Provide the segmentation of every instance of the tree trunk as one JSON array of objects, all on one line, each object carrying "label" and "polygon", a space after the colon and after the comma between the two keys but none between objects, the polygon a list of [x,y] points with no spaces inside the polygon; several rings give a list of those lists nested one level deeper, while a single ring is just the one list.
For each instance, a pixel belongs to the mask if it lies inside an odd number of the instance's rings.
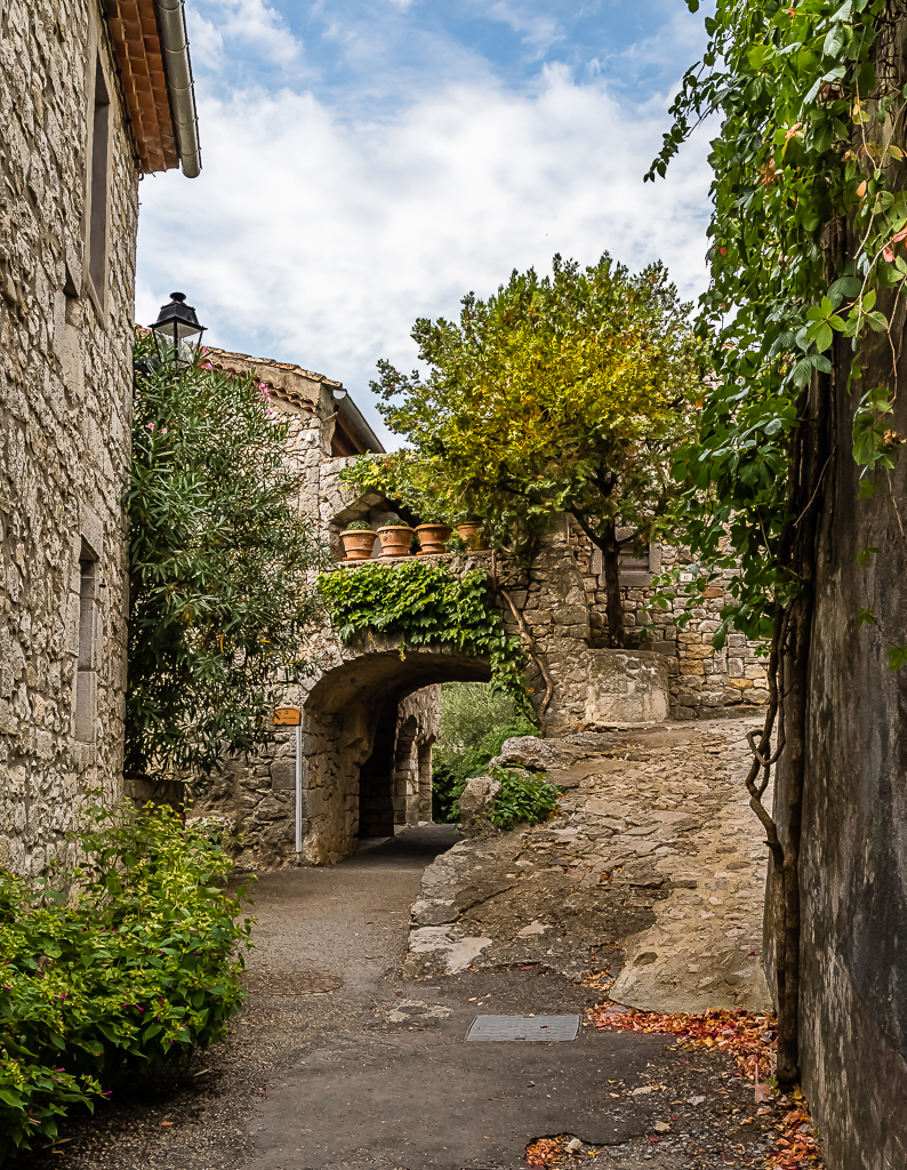
[{"label": "tree trunk", "polygon": [[[781,542],[779,562],[799,584],[799,592],[788,604],[780,653],[780,692],[783,715],[784,746],[776,776],[774,816],[781,854],[774,859],[769,878],[769,913],[774,944],[778,1034],[777,1080],[783,1090],[799,1083],[799,1023],[801,927],[800,860],[803,800],[809,748],[808,705],[818,534],[833,434],[834,375],[818,374],[802,397],[797,411],[801,420],[793,445],[789,496],[792,516]],[[841,242],[842,225],[833,223],[828,230],[827,248],[830,259],[836,255]]]},{"label": "tree trunk", "polygon": [[617,540],[615,523],[612,519],[607,525],[603,538],[598,543],[603,556],[603,564],[606,598],[606,611],[608,626],[608,643],[610,647],[619,648],[623,646],[625,637],[624,615],[620,590],[620,564],[619,557],[620,547]]},{"label": "tree trunk", "polygon": [[624,646],[625,632],[624,615],[620,591],[620,555],[621,543],[616,536],[617,522],[613,518],[602,522],[597,531],[582,513],[573,510],[572,515],[593,545],[601,551],[603,558],[603,574],[605,579],[606,611],[608,626],[608,646],[614,648],[620,648]]},{"label": "tree trunk", "polygon": [[776,807],[774,811],[782,849],[781,861],[770,869],[769,889],[774,936],[778,1036],[776,1076],[780,1087],[785,1091],[799,1082],[800,892],[799,871],[806,742],[806,714],[808,679],[808,660],[812,597],[799,597],[791,604],[788,616],[788,635],[782,653],[787,659],[783,676],[784,687],[785,755],[784,772],[785,782],[776,786]]}]

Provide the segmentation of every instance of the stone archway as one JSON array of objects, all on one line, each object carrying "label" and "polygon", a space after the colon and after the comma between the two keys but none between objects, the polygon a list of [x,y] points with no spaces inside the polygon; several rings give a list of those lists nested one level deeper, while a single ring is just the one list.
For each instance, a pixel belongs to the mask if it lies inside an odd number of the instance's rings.
[{"label": "stone archway", "polygon": [[360,836],[389,835],[400,825],[431,817],[430,746],[426,736],[419,737],[420,713],[413,705],[426,690],[446,681],[489,681],[489,662],[444,648],[407,651],[374,648],[322,672],[302,703],[304,758],[304,818],[303,861],[316,864],[336,861],[352,853]]},{"label": "stone archway", "polygon": [[[355,851],[360,831],[385,836],[402,824],[430,818],[430,745],[420,733],[409,742],[399,720],[402,706],[418,703],[416,693],[446,681],[489,681],[490,662],[446,646],[402,647],[399,638],[366,634],[354,644],[343,644],[335,630],[322,622],[305,633],[304,651],[313,673],[276,691],[274,698],[279,705],[298,705],[303,712],[303,838],[301,855],[295,854],[295,735],[282,734],[259,755],[228,761],[220,775],[212,778],[194,810],[199,814],[212,813],[228,821],[242,837],[238,863],[252,867],[333,863]],[[658,721],[668,714],[668,659],[652,652],[601,649],[590,646],[590,626],[568,547],[562,534],[542,545],[529,571],[499,566],[503,629],[531,650],[526,677],[544,735],[553,737],[608,725]],[[490,553],[443,558],[452,573],[490,567]]]}]

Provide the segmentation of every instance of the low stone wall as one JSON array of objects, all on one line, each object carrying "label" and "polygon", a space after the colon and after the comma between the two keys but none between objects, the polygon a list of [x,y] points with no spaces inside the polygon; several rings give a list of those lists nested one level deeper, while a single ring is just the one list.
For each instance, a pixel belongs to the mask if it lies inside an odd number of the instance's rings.
[{"label": "low stone wall", "polygon": [[547,653],[548,666],[558,685],[547,716],[548,735],[562,735],[578,731],[603,729],[615,724],[659,722],[667,718],[669,706],[669,680],[668,659],[654,652],[588,649],[582,654],[559,651]]}]

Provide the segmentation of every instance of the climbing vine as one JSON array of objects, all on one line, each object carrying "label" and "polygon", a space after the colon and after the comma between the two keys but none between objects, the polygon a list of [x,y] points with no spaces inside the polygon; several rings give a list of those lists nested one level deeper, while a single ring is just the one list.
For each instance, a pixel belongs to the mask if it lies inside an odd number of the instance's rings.
[{"label": "climbing vine", "polygon": [[506,634],[488,573],[478,569],[455,575],[445,567],[415,560],[399,565],[366,564],[353,570],[339,570],[321,574],[317,583],[342,642],[349,644],[367,632],[398,637],[402,655],[408,646],[449,645],[466,654],[489,659],[492,687],[511,695],[521,710],[528,711],[528,695],[524,672],[526,661],[518,641]]},{"label": "climbing vine", "polygon": [[[770,643],[768,712],[762,732],[749,735],[755,759],[745,782],[772,855],[767,914],[772,933],[779,1030],[777,1078],[785,1086],[798,1078],[800,910],[799,863],[804,781],[808,751],[809,669],[819,516],[830,465],[841,458],[831,420],[844,389],[851,393],[852,455],[861,469],[861,496],[883,491],[903,534],[903,526],[889,475],[905,439],[889,425],[898,388],[899,336],[893,327],[907,276],[907,193],[904,181],[904,6],[881,0],[718,0],[714,16],[705,19],[709,43],[701,62],[687,73],[671,111],[675,121],[647,178],[661,174],[694,125],[716,113],[723,121],[712,147],[711,285],[702,302],[702,330],[713,336],[717,379],[702,400],[698,439],[681,452],[674,470],[687,486],[689,542],[706,566],[738,568],[716,641],[720,644],[731,624]],[[774,766],[784,756],[784,772],[772,814],[763,803]],[[887,639],[891,668],[907,665],[907,648]],[[858,557],[863,566],[885,550],[869,546]],[[880,624],[867,606],[852,621]]]},{"label": "climbing vine", "polygon": [[[752,637],[771,637],[778,611],[799,587],[797,572],[784,563],[781,546],[792,516],[788,474],[794,434],[802,418],[801,399],[815,374],[831,374],[834,336],[850,339],[850,379],[856,398],[852,451],[863,472],[863,493],[882,487],[904,440],[886,424],[897,389],[896,369],[886,385],[864,385],[859,343],[868,334],[889,332],[889,316],[881,308],[879,294],[891,288],[899,298],[907,275],[907,195],[892,179],[904,157],[902,91],[879,86],[872,50],[893,19],[884,0],[802,0],[795,4],[769,0],[720,0],[714,16],[705,21],[710,40],[701,63],[688,72],[672,108],[674,123],[647,178],[664,173],[672,155],[697,123],[717,112],[724,120],[712,147],[711,287],[703,299],[702,329],[715,335],[715,361],[720,380],[703,399],[698,441],[684,449],[675,469],[691,490],[691,540],[703,560],[726,567],[739,557],[741,566],[718,642],[732,623]],[[832,236],[847,222],[857,247],[835,248]],[[904,647],[890,648],[892,667],[907,661]],[[890,337],[893,368],[897,347]],[[699,0],[686,0],[692,12]]]}]

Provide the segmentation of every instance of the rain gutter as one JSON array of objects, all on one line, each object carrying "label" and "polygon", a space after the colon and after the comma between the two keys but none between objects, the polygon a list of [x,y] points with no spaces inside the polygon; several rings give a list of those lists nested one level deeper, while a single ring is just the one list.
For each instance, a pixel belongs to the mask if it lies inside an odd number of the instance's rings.
[{"label": "rain gutter", "polygon": [[184,0],[154,0],[159,30],[171,111],[183,173],[188,178],[198,177],[201,169],[201,161],[195,96],[185,19]]}]

